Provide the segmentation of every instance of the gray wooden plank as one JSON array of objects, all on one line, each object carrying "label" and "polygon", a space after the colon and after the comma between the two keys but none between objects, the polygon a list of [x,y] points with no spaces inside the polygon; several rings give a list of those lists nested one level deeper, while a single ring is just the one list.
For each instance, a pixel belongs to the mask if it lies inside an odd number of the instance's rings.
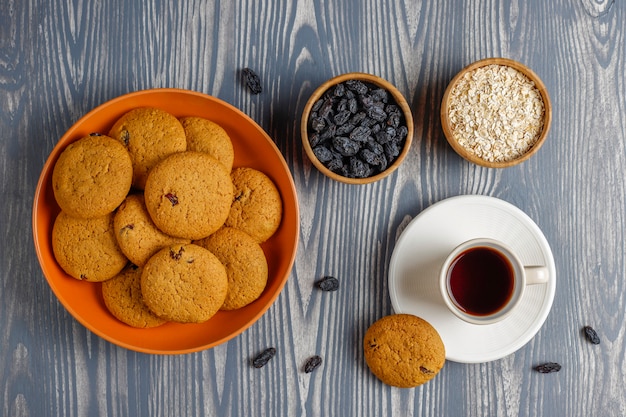
[{"label": "gray wooden plank", "polygon": [[[185,2],[52,2],[6,2],[0,5],[0,182],[0,237],[3,241],[0,295],[0,409],[2,415],[154,415],[314,415],[465,416],[624,415],[626,409],[624,245],[625,161],[625,5],[614,1],[499,2],[494,0],[421,2],[395,0],[386,2],[258,1],[219,2],[196,0]],[[296,182],[301,208],[301,241],[292,275],[280,297],[264,317],[236,339],[206,352],[179,356],[152,356],[124,350],[98,338],[75,321],[56,300],[42,276],[30,238],[31,203],[39,172],[56,141],[80,116],[101,103],[126,92],[153,87],[178,87],[210,93],[240,108],[268,131],[284,154]],[[559,276],[553,310],[537,336],[515,354],[492,363],[471,365],[448,363],[435,381],[414,390],[398,390],[383,385],[366,369],[360,341],[370,323],[393,310],[387,292],[387,267],[396,241],[408,222],[431,203],[460,194],[493,195],[519,206],[539,224],[553,248]],[[349,71],[370,71],[396,84],[414,107],[416,141],[401,170],[383,182],[360,187],[335,183],[322,176],[308,161],[299,142],[299,116],[310,93],[327,78]],[[534,158],[518,167],[498,171],[471,166],[459,158],[445,142],[439,124],[440,99],[449,80],[461,67],[477,59],[497,55],[518,59],[533,68],[547,84],[555,110],[549,141]],[[241,84],[239,70],[249,65],[261,75],[265,92],[252,97]],[[278,347],[277,356],[262,370],[251,368],[249,360],[268,345]],[[341,290],[330,295],[315,290],[313,282],[327,274],[341,278]],[[548,359],[564,364],[559,374],[539,375],[531,367]],[[603,343],[593,347],[582,338],[581,327],[588,324],[598,327]],[[325,358],[322,367],[310,375],[302,372],[305,360],[315,353]]]}]

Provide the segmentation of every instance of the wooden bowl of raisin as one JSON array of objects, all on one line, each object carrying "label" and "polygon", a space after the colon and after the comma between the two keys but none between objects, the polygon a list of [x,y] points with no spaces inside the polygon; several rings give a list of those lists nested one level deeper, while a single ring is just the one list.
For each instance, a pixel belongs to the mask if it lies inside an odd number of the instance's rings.
[{"label": "wooden bowl of raisin", "polygon": [[340,182],[352,184],[364,184],[374,182],[386,177],[398,168],[408,153],[412,142],[414,126],[411,110],[406,100],[394,85],[377,76],[364,73],[348,73],[333,78],[324,83],[315,90],[305,106],[301,121],[301,134],[303,146],[307,155],[315,167],[325,175]]}]

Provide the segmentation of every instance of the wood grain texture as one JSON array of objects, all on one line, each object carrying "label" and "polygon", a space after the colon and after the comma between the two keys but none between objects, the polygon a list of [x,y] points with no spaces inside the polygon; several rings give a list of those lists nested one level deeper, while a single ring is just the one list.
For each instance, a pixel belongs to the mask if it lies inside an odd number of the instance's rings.
[{"label": "wood grain texture", "polygon": [[[3,242],[0,289],[0,416],[242,416],[488,416],[626,416],[626,287],[625,283],[626,181],[626,4],[613,0],[552,0],[387,1],[261,0],[215,1],[7,1],[0,3],[0,191],[0,238]],[[30,235],[31,201],[41,168],[57,140],[83,113],[120,94],[153,87],[175,87],[207,92],[235,105],[254,119],[273,137],[288,163],[296,184],[301,210],[300,246],[290,280],[274,305],[256,324],[232,341],[205,352],[179,356],[152,356],[125,350],[100,339],[76,322],[54,297],[40,270]],[[392,311],[387,288],[387,269],[395,243],[407,224],[423,209],[444,198],[463,194],[492,195],[517,205],[540,225],[553,249],[558,273],[557,293],[551,313],[540,332],[517,353],[491,363],[468,365],[449,362],[434,380],[422,387],[405,391],[384,386],[367,370],[360,343],[369,324]],[[403,166],[387,180],[365,186],[352,186],[327,180],[307,160],[299,138],[300,113],[313,90],[330,77],[355,70],[377,74],[396,85],[414,108],[415,143]],[[546,144],[530,161],[504,171],[472,166],[456,155],[444,140],[439,120],[440,101],[448,82],[465,64],[490,56],[503,56],[525,63],[544,80],[553,101],[553,126]],[[241,68],[251,67],[260,74],[265,92],[253,97],[241,84]],[[326,274],[340,277],[342,289],[331,294],[315,290],[314,282]],[[268,346],[276,346],[278,354],[264,369],[254,369],[249,361]],[[531,368],[544,361],[558,361],[564,366],[559,374],[540,375]],[[597,346],[586,343],[580,330],[585,324],[597,327],[603,342]],[[314,353],[323,356],[323,365],[310,375],[303,372],[304,362]]]}]

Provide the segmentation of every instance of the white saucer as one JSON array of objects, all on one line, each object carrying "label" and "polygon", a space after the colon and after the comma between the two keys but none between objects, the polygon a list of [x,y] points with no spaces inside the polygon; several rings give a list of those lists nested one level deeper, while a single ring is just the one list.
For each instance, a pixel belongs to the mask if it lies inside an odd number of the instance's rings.
[{"label": "white saucer", "polygon": [[[422,211],[406,228],[398,240],[390,261],[389,274],[389,290],[392,305],[396,313],[406,313],[416,315],[431,323],[440,334],[446,349],[446,360],[465,363],[480,363],[499,359],[514,352],[526,344],[541,328],[551,308],[556,288],[556,270],[553,256],[547,240],[539,228],[523,211],[509,203],[493,197],[473,195],[464,195],[443,200]],[[518,308],[503,321],[488,325],[477,325],[466,323],[451,313],[447,308],[440,293],[438,282],[439,269],[447,254],[456,246],[466,240],[478,237],[487,237],[500,240],[516,251],[523,262],[528,265],[546,265],[550,275],[548,283],[528,286]]]}]

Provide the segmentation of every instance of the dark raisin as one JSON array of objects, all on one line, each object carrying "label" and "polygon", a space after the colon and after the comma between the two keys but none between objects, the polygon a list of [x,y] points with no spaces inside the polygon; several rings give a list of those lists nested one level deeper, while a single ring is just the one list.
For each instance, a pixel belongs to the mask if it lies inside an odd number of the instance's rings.
[{"label": "dark raisin", "polygon": [[320,132],[325,129],[326,125],[326,123],[323,117],[317,117],[312,119],[311,122],[311,129],[317,132]]},{"label": "dark raisin", "polygon": [[394,160],[400,153],[400,149],[397,144],[397,143],[392,141],[385,144],[384,145],[385,154],[389,160]]},{"label": "dark raisin", "polygon": [[358,110],[358,103],[357,99],[353,97],[348,100],[348,110],[353,114],[355,114]]},{"label": "dark raisin", "polygon": [[304,372],[306,373],[310,373],[317,369],[321,364],[322,363],[322,359],[319,355],[315,355],[315,356],[310,357],[305,364],[304,368]]},{"label": "dark raisin", "polygon": [[312,107],[311,114],[312,115],[318,111],[322,106],[324,102],[324,100],[320,98],[314,103]]},{"label": "dark raisin", "polygon": [[365,162],[371,165],[378,166],[382,164],[384,156],[382,155],[377,154],[370,150],[366,148],[367,149],[362,149],[359,153],[359,157]]},{"label": "dark raisin", "polygon": [[383,153],[381,156],[380,154],[381,161],[379,165],[378,166],[379,171],[381,172],[387,169],[389,163],[387,159]]},{"label": "dark raisin", "polygon": [[589,326],[585,326],[583,329],[584,334],[586,338],[590,343],[595,344],[600,344],[600,339],[597,333],[593,328]]},{"label": "dark raisin", "polygon": [[322,106],[319,111],[319,116],[325,118],[329,118],[333,111],[333,101],[329,98],[324,101],[324,102]]},{"label": "dark raisin", "polygon": [[366,113],[361,111],[361,112],[356,113],[350,120],[349,123],[350,123],[356,126],[356,125],[360,125],[363,120],[367,117]]},{"label": "dark raisin", "polygon": [[120,229],[120,235],[124,234],[125,233],[130,230],[133,230],[134,228],[134,224],[128,224],[124,226]]},{"label": "dark raisin", "polygon": [[336,114],[333,120],[336,125],[342,125],[346,123],[349,119],[351,116],[351,114],[349,110],[343,110]]},{"label": "dark raisin", "polygon": [[403,125],[398,128],[396,132],[396,138],[397,136],[400,140],[404,140],[408,134],[408,129],[407,127]]},{"label": "dark raisin", "polygon": [[358,80],[347,80],[345,83],[348,88],[356,93],[356,94],[360,95],[364,95],[368,92],[368,87],[362,82]]},{"label": "dark raisin", "polygon": [[351,156],[356,154],[360,150],[360,145],[356,142],[346,137],[336,136],[333,140],[333,145],[335,149],[339,153],[344,156]]},{"label": "dark raisin", "polygon": [[339,112],[341,112],[347,110],[347,106],[348,100],[345,98],[344,98],[340,100],[339,101],[335,106],[335,110]]},{"label": "dark raisin", "polygon": [[87,276],[84,274],[80,274],[80,280],[87,280]]},{"label": "dark raisin", "polygon": [[326,165],[328,169],[334,172],[338,172],[343,168],[344,164],[342,159],[340,158],[335,158],[330,161]]},{"label": "dark raisin", "polygon": [[395,129],[391,128],[387,128],[389,129],[385,129],[378,131],[374,137],[379,144],[383,145],[387,143],[394,138],[396,134]]},{"label": "dark raisin", "polygon": [[361,122],[360,125],[366,127],[370,127],[374,126],[377,122],[377,121],[373,119],[366,116]]},{"label": "dark raisin", "polygon": [[166,195],[165,193],[165,198],[167,198],[170,202],[172,206],[175,206],[179,203],[178,198],[175,194],[171,193],[167,193]]},{"label": "dark raisin", "polygon": [[367,110],[367,114],[370,118],[379,122],[385,121],[387,119],[387,115],[383,109],[379,106],[375,105],[370,107]]},{"label": "dark raisin", "polygon": [[367,109],[375,105],[375,101],[370,95],[366,95],[361,97],[361,104]]},{"label": "dark raisin", "polygon": [[358,178],[364,178],[369,177],[372,173],[372,169],[369,164],[366,163],[360,159],[355,157],[351,157],[349,161],[349,177]]},{"label": "dark raisin", "polygon": [[378,89],[373,90],[371,94],[372,97],[375,101],[380,102],[386,103],[388,100],[388,93],[385,89],[381,88],[376,88]]},{"label": "dark raisin", "polygon": [[274,356],[276,353],[276,349],[272,347],[266,349],[260,353],[253,359],[252,363],[255,368],[261,368],[267,364]]},{"label": "dark raisin", "polygon": [[326,276],[316,282],[316,285],[320,290],[325,291],[335,291],[339,289],[339,281],[337,278],[330,276]]},{"label": "dark raisin", "polygon": [[323,146],[318,146],[314,148],[313,147],[313,152],[317,158],[320,162],[325,163],[331,161],[334,157],[331,151],[327,148]]},{"label": "dark raisin", "polygon": [[309,141],[312,148],[314,148],[321,144],[323,141],[320,134],[316,133],[313,133],[309,135]]},{"label": "dark raisin", "polygon": [[333,91],[333,93],[335,97],[343,97],[345,93],[345,85],[342,83],[340,83],[336,85]]},{"label": "dark raisin", "polygon": [[421,367],[419,368],[422,373],[429,375],[434,373],[434,371],[427,368],[423,366],[419,366]]},{"label": "dark raisin", "polygon": [[355,125],[354,125],[350,123],[346,123],[341,125],[336,128],[336,135],[340,135],[339,136],[348,134],[351,132],[355,129]]},{"label": "dark raisin", "polygon": [[[400,124],[400,118],[402,116],[398,113],[391,113],[386,120],[387,125],[397,128]],[[384,117],[381,121],[386,119]]]},{"label": "dark raisin", "polygon": [[401,111],[399,107],[397,105],[393,104],[387,104],[385,107],[385,112],[389,114],[392,113],[400,113]]},{"label": "dark raisin", "polygon": [[553,362],[549,362],[535,366],[535,370],[540,373],[550,373],[559,372],[561,369],[561,365],[557,363]]},{"label": "dark raisin", "polygon": [[331,138],[336,135],[336,133],[337,127],[334,125],[330,125],[320,133],[320,139],[321,141],[325,141]]},{"label": "dark raisin", "polygon": [[177,261],[181,259],[182,256],[184,251],[184,247],[182,245],[176,253],[173,248],[170,248],[170,256],[172,259]]},{"label": "dark raisin", "polygon": [[384,149],[383,145],[378,142],[374,140],[370,139],[367,143],[366,145],[367,149],[371,150],[373,152],[378,155],[384,155]]},{"label": "dark raisin", "polygon": [[262,88],[259,76],[250,68],[243,68],[242,73],[243,77],[246,84],[251,93],[256,95],[262,92]]},{"label": "dark raisin", "polygon": [[120,138],[126,147],[127,145],[128,147],[130,138],[130,133],[126,130],[122,130],[120,134]]},{"label": "dark raisin", "polygon": [[349,138],[354,141],[363,142],[367,142],[369,138],[371,133],[371,129],[367,127],[362,126],[358,126],[350,133]]}]

